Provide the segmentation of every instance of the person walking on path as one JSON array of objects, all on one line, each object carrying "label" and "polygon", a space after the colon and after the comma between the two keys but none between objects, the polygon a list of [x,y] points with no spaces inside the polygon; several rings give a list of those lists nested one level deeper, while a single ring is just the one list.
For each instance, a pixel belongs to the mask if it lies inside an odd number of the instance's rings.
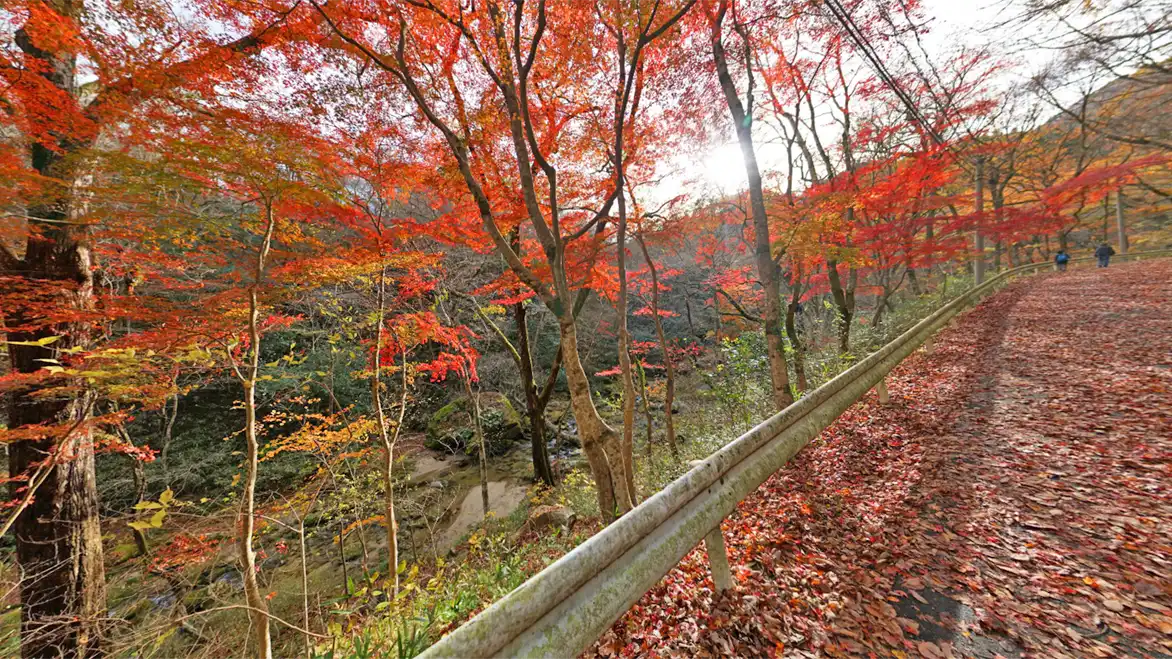
[{"label": "person walking on path", "polygon": [[1104,242],[1095,250],[1094,254],[1098,260],[1098,267],[1103,268],[1108,267],[1110,257],[1115,254],[1114,250],[1108,243]]},{"label": "person walking on path", "polygon": [[1055,258],[1056,267],[1058,271],[1063,272],[1066,270],[1069,259],[1069,255],[1063,250],[1059,250]]}]

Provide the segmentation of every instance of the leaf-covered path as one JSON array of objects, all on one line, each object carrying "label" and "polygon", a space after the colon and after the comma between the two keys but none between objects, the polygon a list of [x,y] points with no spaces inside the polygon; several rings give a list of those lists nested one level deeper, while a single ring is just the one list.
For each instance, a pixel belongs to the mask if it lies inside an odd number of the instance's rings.
[{"label": "leaf-covered path", "polygon": [[892,375],[890,405],[882,406],[870,395],[742,504],[723,526],[738,583],[733,593],[714,598],[701,547],[690,555],[589,651],[605,656],[964,657],[997,658],[1170,657],[1172,647],[1172,260],[1052,273],[1016,282],[952,324],[939,336],[931,355],[921,350]]}]

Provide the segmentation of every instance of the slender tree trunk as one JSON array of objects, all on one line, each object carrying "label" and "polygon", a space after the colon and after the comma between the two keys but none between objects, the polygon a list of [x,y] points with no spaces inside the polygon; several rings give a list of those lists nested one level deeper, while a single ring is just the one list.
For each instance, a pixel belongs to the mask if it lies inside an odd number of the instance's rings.
[{"label": "slender tree trunk", "polygon": [[799,392],[804,393],[809,390],[809,386],[805,369],[805,352],[804,343],[797,329],[796,316],[799,307],[801,294],[801,286],[794,284],[791,297],[787,309],[785,324],[787,334],[794,351],[794,367]]},{"label": "slender tree trunk", "polygon": [[[135,492],[134,502],[136,506],[145,500],[147,484],[145,469],[142,460],[133,455],[127,455],[131,463],[132,475]],[[145,533],[141,528],[131,527],[135,542],[139,557],[145,556],[150,552]],[[133,447],[133,441],[124,425],[120,423],[116,426],[116,431],[124,444],[128,447]],[[112,411],[118,412],[116,405]]]},{"label": "slender tree trunk", "polygon": [[527,323],[527,315],[523,301],[513,305],[513,315],[518,335],[518,344],[517,349],[522,381],[525,393],[526,410],[529,421],[532,458],[535,478],[552,487],[556,483],[549,457],[545,432],[545,407],[539,399],[534,376],[534,369]]},{"label": "slender tree trunk", "polygon": [[[779,411],[793,402],[784,350],[783,330],[778,269],[773,257],[768,217],[765,205],[762,180],[756,156],[752,133],[752,74],[749,70],[748,108],[743,104],[730,72],[719,26],[725,15],[726,6],[722,4],[715,25],[711,44],[719,80],[735,128],[747,176],[755,239],[755,255],[759,281],[763,290],[764,302],[764,328],[774,404]],[[746,50],[746,59],[749,59],[747,34],[742,34]]]},{"label": "slender tree trunk", "polygon": [[170,487],[169,453],[173,437],[173,429],[178,413],[180,393],[178,389],[178,376],[176,376],[176,393],[171,397],[170,404],[170,408],[166,415],[166,422],[164,430],[163,442],[160,453],[160,459],[165,483]]},{"label": "slender tree trunk", "polygon": [[[938,269],[939,265],[935,266],[930,263],[925,270],[925,291],[930,291],[932,287],[934,269]],[[934,221],[929,220],[925,230],[925,237],[927,244],[935,246],[934,225]]]},{"label": "slender tree trunk", "polygon": [[978,158],[976,162],[975,189],[975,196],[974,211],[978,215],[977,226],[974,231],[974,279],[976,284],[982,284],[985,278],[985,262],[984,258],[985,244],[985,238],[980,226],[981,220],[980,215],[984,210],[984,159]]},{"label": "slender tree trunk", "polygon": [[1129,245],[1125,222],[1124,204],[1122,187],[1116,187],[1115,209],[1119,250],[1120,255],[1124,255],[1128,253]]},{"label": "slender tree trunk", "polygon": [[854,297],[853,290],[849,291],[843,286],[839,272],[837,261],[828,260],[826,265],[829,283],[838,318],[839,352],[846,355],[850,350],[850,339],[851,325],[854,315]]},{"label": "slender tree trunk", "polygon": [[872,322],[872,326],[876,328],[880,327],[885,316],[885,311],[888,306],[888,302],[893,292],[887,286],[883,286],[883,292],[877,300],[876,310]]},{"label": "slender tree trunk", "polygon": [[[130,455],[131,464],[135,491],[135,501],[136,505],[145,501],[146,482],[145,469],[142,461],[134,455]],[[149,548],[146,537],[145,532],[138,528],[132,528],[136,547],[139,556],[147,556],[149,552]],[[124,436],[124,440],[129,439]]]},{"label": "slender tree trunk", "polygon": [[575,326],[572,317],[559,318],[560,338],[563,356],[563,366],[567,380],[572,408],[584,450],[598,490],[600,510],[604,520],[609,522],[633,508],[633,498],[628,489],[619,435],[603,421],[596,408],[590,392],[589,381],[581,364]]},{"label": "slender tree trunk", "polygon": [[1110,194],[1108,193],[1102,198],[1102,210],[1103,214],[1102,221],[1102,231],[1101,242],[1105,243],[1109,242],[1109,227],[1111,211],[1110,210]]},{"label": "slender tree trunk", "polygon": [[[310,631],[309,585],[307,561],[308,557],[306,544],[305,523],[305,514],[299,514],[298,519],[299,547],[301,559],[301,571],[303,627],[306,631]],[[312,638],[306,633],[304,637],[304,651],[306,659],[312,659]]]},{"label": "slender tree trunk", "polygon": [[[1004,195],[1004,188],[1006,181],[1000,180],[1000,170],[994,167],[993,172],[990,178],[990,193],[994,216],[994,222],[1000,227],[1003,221]],[[997,239],[995,243],[994,252],[994,272],[1000,272],[1002,259],[1005,248],[1001,239]],[[1012,256],[1010,260],[1012,264]]]},{"label": "slender tree trunk", "polygon": [[368,545],[365,538],[365,524],[359,524],[355,531],[358,537],[361,553],[361,564],[364,580],[369,584],[371,581],[371,572],[369,568],[369,554]]},{"label": "slender tree trunk", "polygon": [[625,222],[620,220],[618,253],[619,267],[619,290],[616,308],[618,331],[618,359],[623,389],[622,405],[623,427],[621,442],[621,451],[624,468],[623,472],[627,481],[626,487],[632,499],[632,503],[637,503],[637,495],[634,480],[633,455],[633,441],[636,392],[630,355],[630,338],[627,320],[627,292],[625,258]]},{"label": "slender tree trunk", "polygon": [[628,222],[626,200],[624,145],[627,91],[627,51],[621,28],[617,33],[617,48],[618,76],[622,91],[615,96],[614,128],[614,159],[616,199],[618,213],[617,230],[617,264],[618,290],[616,304],[618,343],[618,360],[623,388],[623,417],[622,454],[628,491],[633,503],[637,502],[633,463],[634,447],[633,442],[636,393],[630,356],[630,336],[628,326],[628,288],[626,262],[626,246]]},{"label": "slender tree trunk", "polygon": [[646,369],[640,364],[636,364],[639,377],[639,384],[642,401],[642,409],[645,419],[646,439],[645,437],[647,456],[648,460],[653,459],[653,423],[650,408],[647,384]]},{"label": "slender tree trunk", "polygon": [[665,367],[665,423],[669,447],[674,457],[678,457],[678,449],[674,423],[674,412],[675,374],[674,361],[668,344],[659,309],[659,291],[658,272],[646,246],[641,234],[637,234],[637,239],[648,267],[652,285],[652,311],[654,319],[657,337],[661,349]]},{"label": "slender tree trunk", "polygon": [[688,324],[690,336],[697,338],[701,338],[697,332],[694,324],[690,299],[689,291],[686,285],[685,285],[683,293],[684,293],[684,299],[686,318]]},{"label": "slender tree trunk", "polygon": [[338,536],[339,554],[342,571],[344,589],[344,593],[347,597],[351,594],[350,587],[350,581],[344,543],[345,537],[345,529],[346,525],[344,517],[342,525]]},{"label": "slender tree trunk", "polygon": [[381,360],[383,345],[385,314],[385,264],[381,263],[376,292],[377,316],[376,336],[372,385],[372,397],[377,419],[383,451],[382,473],[384,488],[384,526],[387,536],[388,558],[388,568],[393,575],[393,593],[397,595],[400,587],[398,529],[393,482],[394,448],[401,430],[405,411],[408,381],[406,351],[404,351],[401,372],[402,377],[399,416],[392,435],[387,429],[387,420],[382,401]]},{"label": "slender tree trunk", "polygon": [[479,470],[483,515],[487,519],[490,509],[488,485],[487,454],[485,440],[480,417],[479,392],[474,392],[471,385],[471,373],[465,372],[462,376],[464,387],[469,403],[469,414],[478,447],[479,461]]},{"label": "slender tree trunk", "polygon": [[256,486],[259,461],[259,440],[257,434],[256,382],[259,374],[261,334],[259,288],[263,281],[267,257],[271,246],[275,223],[271,199],[265,202],[265,233],[256,260],[253,284],[248,288],[249,305],[248,330],[250,339],[247,363],[240,374],[244,389],[246,454],[244,488],[238,522],[239,533],[238,542],[245,594],[254,638],[256,656],[262,659],[272,659],[272,653],[267,602],[261,595],[257,577],[258,570],[253,542],[256,511]]}]

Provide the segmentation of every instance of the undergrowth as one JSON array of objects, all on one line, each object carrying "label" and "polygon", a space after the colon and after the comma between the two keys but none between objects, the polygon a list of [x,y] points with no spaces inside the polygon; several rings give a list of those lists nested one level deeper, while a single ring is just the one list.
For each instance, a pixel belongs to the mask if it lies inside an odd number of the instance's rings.
[{"label": "undergrowth", "polygon": [[[377,591],[357,593],[355,599],[367,598],[367,603],[353,610],[345,609],[327,628],[334,641],[316,649],[315,659],[371,659],[375,657],[413,658],[447,633],[580,544],[602,527],[592,479],[583,464],[566,472],[556,488],[533,487],[527,505],[506,520],[491,519],[467,539],[467,553],[451,561],[441,558],[423,569],[418,564],[405,573],[397,596]],[[637,488],[644,500],[690,470],[692,461],[706,458],[760,421],[768,412],[768,371],[763,338],[759,333],[748,332],[722,341],[715,363],[695,368],[682,389],[693,393],[680,397],[690,411],[676,416],[680,440],[674,456],[661,436],[649,448],[644,441],[636,465]],[[903,300],[879,327],[859,322],[851,340],[857,351],[843,355],[833,346],[824,346],[806,353],[806,366],[812,388],[825,383],[857,361],[863,355],[889,341],[967,288],[967,277],[950,277],[947,285],[930,294]],[[557,504],[571,509],[580,521],[570,530],[554,529],[541,534],[525,533],[522,527],[530,509],[545,504]]]}]

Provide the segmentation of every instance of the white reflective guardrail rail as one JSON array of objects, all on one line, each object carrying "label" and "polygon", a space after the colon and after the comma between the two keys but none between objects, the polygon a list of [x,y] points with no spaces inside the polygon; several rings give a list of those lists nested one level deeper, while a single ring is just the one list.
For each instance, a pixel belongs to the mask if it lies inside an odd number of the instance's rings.
[{"label": "white reflective guardrail rail", "polygon": [[[719,450],[660,491],[427,649],[420,657],[463,659],[478,657],[576,657],[595,641],[686,555],[704,539],[717,589],[730,587],[730,573],[719,524],[742,501],[867,392],[878,385],[880,397],[886,398],[885,376],[960,312],[1013,276],[1053,268],[1051,263],[1033,263],[1009,269],[966,291],[863,360]],[[1171,251],[1136,252],[1115,257],[1116,261],[1172,255]],[[1071,260],[1075,263],[1091,261],[1086,257]]]}]

